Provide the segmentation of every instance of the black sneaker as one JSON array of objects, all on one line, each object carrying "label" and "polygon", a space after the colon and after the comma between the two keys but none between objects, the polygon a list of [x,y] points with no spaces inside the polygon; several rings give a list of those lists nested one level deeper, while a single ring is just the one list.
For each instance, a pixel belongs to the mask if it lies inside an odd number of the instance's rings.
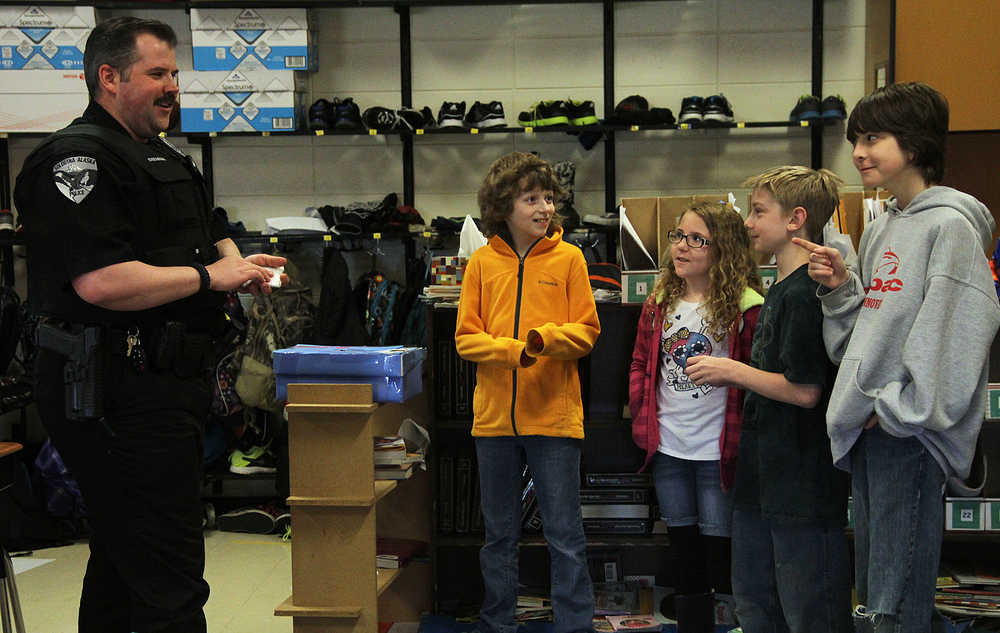
[{"label": "black sneaker", "polygon": [[361,118],[359,107],[354,102],[350,97],[343,100],[335,99],[333,103],[334,114],[332,128],[340,130],[361,130],[365,128]]},{"label": "black sneaker", "polygon": [[806,94],[801,96],[796,105],[790,113],[789,119],[793,122],[816,119],[820,118],[820,100],[815,96]]},{"label": "black sneaker", "polygon": [[465,116],[466,109],[466,105],[463,100],[462,102],[443,102],[438,115],[437,123],[439,127],[462,127]]},{"label": "black sneaker", "polygon": [[826,119],[846,119],[846,106],[843,98],[839,95],[833,95],[824,98],[820,106],[821,112],[821,118]]},{"label": "black sneaker", "polygon": [[361,119],[365,127],[382,132],[392,131],[400,127],[400,117],[395,111],[389,108],[375,106],[366,109],[362,115]]},{"label": "black sneaker", "polygon": [[518,119],[519,126],[527,127],[544,127],[569,126],[569,119],[565,102],[561,100],[552,100],[550,101],[541,101],[537,103],[528,111],[520,113]]},{"label": "black sneaker", "polygon": [[437,123],[432,111],[428,106],[425,106],[419,111],[423,118],[423,123],[421,127],[427,129],[436,127]]},{"label": "black sneaker", "polygon": [[[395,112],[400,120],[399,128],[402,129],[414,130],[426,127],[426,123],[422,112],[411,108],[401,108]],[[429,113],[429,109],[425,108]]]},{"label": "black sneaker", "polygon": [[702,119],[705,126],[717,126],[731,124],[734,120],[733,111],[728,101],[725,96],[720,94],[710,96],[705,99],[702,114]]},{"label": "black sneaker", "polygon": [[474,128],[505,127],[506,123],[503,107],[500,101],[492,101],[487,104],[476,101],[469,110],[464,119],[465,127]]},{"label": "black sneaker", "polygon": [[215,521],[217,529],[221,531],[260,534],[269,534],[275,531],[275,518],[271,513],[260,507],[251,508],[247,507],[238,509],[218,515]]},{"label": "black sneaker", "polygon": [[579,126],[596,125],[599,121],[596,115],[594,102],[590,100],[579,101],[571,99],[564,101],[569,121],[572,126]]},{"label": "black sneaker", "polygon": [[676,123],[675,118],[672,112],[669,108],[662,108],[654,107],[650,109],[650,122],[654,124],[673,126]]},{"label": "black sneaker", "polygon": [[703,119],[704,99],[699,96],[691,96],[683,99],[682,102],[678,120],[680,124],[700,125]]},{"label": "black sneaker", "polygon": [[324,98],[320,98],[311,105],[308,111],[308,124],[310,129],[315,130],[322,130],[330,128],[330,117],[333,110],[331,103]]}]

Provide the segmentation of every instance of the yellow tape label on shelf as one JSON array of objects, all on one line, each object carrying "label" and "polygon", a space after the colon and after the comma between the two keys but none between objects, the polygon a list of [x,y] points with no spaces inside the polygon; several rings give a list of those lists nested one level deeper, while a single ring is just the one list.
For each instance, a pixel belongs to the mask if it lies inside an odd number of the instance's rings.
[{"label": "yellow tape label on shelf", "polygon": [[630,127],[630,131],[634,132],[638,132],[640,129],[641,128],[637,125],[631,125]]},{"label": "yellow tape label on shelf", "polygon": [[374,136],[377,135],[377,130],[373,129],[369,129],[368,132],[370,136]]},{"label": "yellow tape label on shelf", "polygon": [[423,233],[423,237],[428,238],[430,238],[432,234],[431,233],[430,231],[424,231]]},{"label": "yellow tape label on shelf", "polygon": [[534,133],[534,129],[531,127],[525,127],[524,130],[524,134],[529,135]]},{"label": "yellow tape label on shelf", "polygon": [[314,131],[316,136],[324,136],[325,132],[323,129],[318,129]]},{"label": "yellow tape label on shelf", "polygon": [[261,134],[264,137],[269,137],[270,135],[270,131],[262,131]]},{"label": "yellow tape label on shelf", "polygon": [[424,133],[424,129],[422,128],[417,128],[415,131],[416,135],[423,135]]},{"label": "yellow tape label on shelf", "polygon": [[808,127],[809,125],[809,121],[807,120],[801,120],[800,123],[800,127]]},{"label": "yellow tape label on shelf", "polygon": [[373,239],[378,240],[382,239],[381,238],[381,233],[377,232],[375,233],[373,233]]},{"label": "yellow tape label on shelf", "polygon": [[737,122],[736,127],[741,129],[746,127],[746,122],[742,121],[738,121],[740,122]]},{"label": "yellow tape label on shelf", "polygon": [[678,127],[682,130],[686,130],[690,129],[690,124],[685,123],[681,123]]},{"label": "yellow tape label on shelf", "polygon": [[278,242],[278,238],[276,237],[270,237],[269,239],[269,243],[273,244],[277,244]]},{"label": "yellow tape label on shelf", "polygon": [[477,128],[470,128],[470,134],[475,135],[479,133],[479,129]]},{"label": "yellow tape label on shelf", "polygon": [[332,236],[328,234],[324,234],[326,235],[323,235],[323,241],[325,242],[329,242],[332,240]]}]

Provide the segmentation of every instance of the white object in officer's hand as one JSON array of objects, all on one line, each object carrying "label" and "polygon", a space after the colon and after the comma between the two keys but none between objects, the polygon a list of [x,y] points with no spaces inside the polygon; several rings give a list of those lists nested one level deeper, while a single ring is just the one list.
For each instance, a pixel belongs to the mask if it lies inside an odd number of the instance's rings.
[{"label": "white object in officer's hand", "polygon": [[264,268],[272,272],[273,275],[269,281],[269,285],[273,288],[277,288],[281,287],[281,275],[284,271],[284,266],[274,267],[269,267],[265,266]]}]

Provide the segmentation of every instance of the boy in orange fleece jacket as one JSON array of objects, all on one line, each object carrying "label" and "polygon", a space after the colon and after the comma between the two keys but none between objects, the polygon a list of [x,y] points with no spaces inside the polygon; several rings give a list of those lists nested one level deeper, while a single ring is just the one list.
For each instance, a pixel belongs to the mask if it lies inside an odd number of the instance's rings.
[{"label": "boy in orange fleece jacket", "polygon": [[530,153],[513,152],[493,162],[477,195],[488,244],[472,254],[464,275],[455,339],[460,357],[478,363],[472,431],[478,460],[485,538],[480,557],[485,590],[479,625],[480,633],[511,633],[517,629],[515,614],[518,579],[518,545],[521,529],[521,474],[526,463],[531,471],[551,560],[551,595],[556,633],[591,632],[594,604],[588,568],[579,498],[583,412],[576,360],[590,352],[601,330],[583,255],[578,248],[563,241],[554,206],[555,197],[563,193],[549,164]]}]

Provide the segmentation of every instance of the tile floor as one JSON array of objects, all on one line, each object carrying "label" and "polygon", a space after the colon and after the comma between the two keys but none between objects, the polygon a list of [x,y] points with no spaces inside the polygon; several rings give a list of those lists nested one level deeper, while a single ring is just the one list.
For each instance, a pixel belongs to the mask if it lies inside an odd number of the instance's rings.
[{"label": "tile floor", "polygon": [[[291,618],[273,616],[273,609],[291,594],[291,555],[290,542],[283,542],[280,537],[210,531],[205,531],[206,555],[206,578],[211,587],[211,595],[204,609],[210,633],[289,633],[293,630]],[[16,578],[25,624],[28,631],[43,633],[77,633],[76,621],[81,587],[89,552],[86,541],[81,541],[72,545],[35,551],[30,558],[54,560],[31,569],[17,573]],[[15,570],[22,564],[15,558]]]}]

